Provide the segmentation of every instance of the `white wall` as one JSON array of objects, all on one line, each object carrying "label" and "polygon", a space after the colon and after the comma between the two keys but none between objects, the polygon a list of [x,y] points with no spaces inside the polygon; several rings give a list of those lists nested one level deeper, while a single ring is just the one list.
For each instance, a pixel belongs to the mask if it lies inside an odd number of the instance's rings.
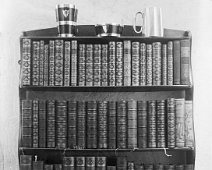
[{"label": "white wall", "polygon": [[194,113],[197,151],[196,154],[196,170],[202,170],[211,169],[212,165],[212,108],[211,104],[212,92],[212,65],[211,61],[212,55],[212,35],[211,31],[212,5],[212,0],[176,0],[178,1],[164,0],[157,1],[151,0],[107,0],[103,1],[97,0],[77,0],[63,1],[53,0],[49,1],[37,0],[4,0],[0,0],[0,49],[0,127],[0,143],[3,149],[5,170],[18,170],[18,147],[19,105],[18,88],[19,76],[19,66],[17,63],[20,58],[19,51],[19,37],[22,31],[47,28],[56,26],[54,9],[56,3],[72,3],[76,4],[79,10],[78,21],[79,24],[96,24],[106,22],[113,22],[127,24],[132,24],[133,18],[135,12],[149,6],[159,6],[163,8],[164,27],[169,28],[186,30],[190,30],[193,36],[192,51],[192,61],[195,87],[194,92]]}]

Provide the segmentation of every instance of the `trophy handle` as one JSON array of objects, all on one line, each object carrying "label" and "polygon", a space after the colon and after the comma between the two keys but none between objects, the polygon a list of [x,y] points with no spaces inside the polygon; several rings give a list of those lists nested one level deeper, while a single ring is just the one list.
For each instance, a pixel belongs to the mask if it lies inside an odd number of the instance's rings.
[{"label": "trophy handle", "polygon": [[[144,12],[140,11],[142,12],[138,12],[135,14],[134,21],[133,28],[136,33],[141,33],[143,29],[144,23]],[[141,27],[139,31],[136,30],[136,26],[137,16],[140,14],[142,18],[142,22],[143,20]]]}]

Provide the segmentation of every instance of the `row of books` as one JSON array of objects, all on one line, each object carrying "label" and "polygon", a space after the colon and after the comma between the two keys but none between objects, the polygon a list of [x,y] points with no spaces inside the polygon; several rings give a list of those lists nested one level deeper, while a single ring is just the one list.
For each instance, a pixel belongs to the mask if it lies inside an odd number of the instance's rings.
[{"label": "row of books", "polygon": [[115,161],[116,161],[114,166],[108,159],[107,161],[107,157],[95,157],[91,156],[87,157],[63,157],[62,164],[45,164],[44,161],[33,160],[33,156],[29,155],[20,155],[20,170],[76,170],[106,170],[136,170],[193,170],[195,165],[191,164],[176,164],[178,165],[170,164],[145,164],[139,163],[141,164],[136,164],[132,161],[128,162],[126,157],[117,157]]},{"label": "row of books", "polygon": [[21,83],[24,87],[25,85],[42,86],[133,86],[156,85],[187,85],[191,83],[190,77],[190,58],[191,52],[189,39],[169,41],[164,43],[160,42],[146,43],[128,40],[118,41],[110,41],[106,44],[79,44],[77,40],[67,41],[60,39],[45,41],[47,40],[40,40],[22,39],[21,46]]},{"label": "row of books", "polygon": [[192,107],[192,101],[181,98],[169,98],[164,100],[157,100],[141,101],[131,100],[127,101],[123,100],[119,101],[77,101],[33,100],[22,100],[21,109],[22,107],[21,120],[21,146],[25,147],[42,148],[51,148],[94,149],[99,148],[103,149],[148,148],[157,148],[194,147],[194,143]]}]

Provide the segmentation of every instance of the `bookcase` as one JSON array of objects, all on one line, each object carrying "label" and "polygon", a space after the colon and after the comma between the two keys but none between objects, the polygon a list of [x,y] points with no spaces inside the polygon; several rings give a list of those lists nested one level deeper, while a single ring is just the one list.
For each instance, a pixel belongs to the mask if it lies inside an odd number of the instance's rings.
[{"label": "bookcase", "polygon": [[[20,104],[20,127],[18,152],[19,156],[20,170],[52,169],[56,170],[81,169],[110,169],[173,170],[193,170],[195,162],[195,144],[193,122],[193,87],[191,63],[191,44],[192,40],[191,33],[187,31],[164,29],[164,37],[145,37],[141,34],[135,34],[131,25],[124,26],[122,37],[97,37],[94,25],[77,25],[77,36],[69,38],[58,37],[56,28],[28,31],[24,32],[20,39],[21,58],[20,63],[20,84],[19,88]],[[106,55],[106,84],[103,84],[103,59]],[[142,44],[146,46],[143,55],[145,59],[142,64]],[[95,51],[94,45],[101,46],[103,50]],[[93,51],[82,49],[91,45],[93,45]],[[56,42],[63,42],[63,47],[57,46]],[[91,74],[89,68],[90,62],[93,66]],[[82,63],[81,59],[83,55],[87,57]],[[107,50],[103,52],[104,45],[107,45]],[[152,83],[147,83],[149,75]],[[153,50],[148,51],[148,44]],[[95,83],[95,76],[100,79]],[[151,55],[151,61],[146,58]],[[51,42],[55,43],[51,49]],[[84,64],[83,71],[80,64]],[[89,80],[90,73],[93,77]],[[121,58],[118,63],[117,57]],[[141,72],[144,67],[145,73]],[[116,82],[121,78],[120,83]],[[122,70],[120,74],[118,68]],[[157,47],[153,48],[155,43]],[[101,73],[99,73],[99,64]],[[119,44],[123,47],[119,48]],[[92,58],[91,62],[88,58]]]}]

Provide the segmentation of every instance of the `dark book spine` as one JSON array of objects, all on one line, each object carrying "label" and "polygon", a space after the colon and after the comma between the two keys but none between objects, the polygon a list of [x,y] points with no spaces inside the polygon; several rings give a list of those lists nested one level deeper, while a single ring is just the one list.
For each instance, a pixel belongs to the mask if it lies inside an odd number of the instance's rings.
[{"label": "dark book spine", "polygon": [[43,76],[44,80],[43,79],[44,82],[44,86],[48,86],[49,84],[49,46],[47,43],[44,47],[44,78]]},{"label": "dark book spine", "polygon": [[70,76],[71,78],[70,74],[71,60],[70,62],[71,58],[70,56],[71,52],[71,45],[70,41],[65,41],[64,44],[64,86],[70,86]]},{"label": "dark book spine", "polygon": [[174,68],[173,61],[173,42],[171,41],[169,41],[167,47],[168,47],[167,52],[167,84],[169,85],[173,85],[173,71],[174,73],[173,68]]},{"label": "dark book spine", "polygon": [[184,170],[184,165],[175,165],[175,170]]},{"label": "dark book spine", "polygon": [[175,135],[176,137],[175,130],[175,102],[174,98],[168,98],[167,101],[167,110],[166,108],[167,112],[167,144],[168,148],[174,148],[175,146]]},{"label": "dark book spine", "polygon": [[86,157],[86,170],[95,170],[95,157]]},{"label": "dark book spine", "polygon": [[76,159],[76,170],[85,170],[85,163],[86,165],[85,161],[85,157],[78,157],[74,158]]},{"label": "dark book spine", "polygon": [[122,86],[123,84],[123,42],[116,42],[116,59],[115,64],[116,76],[115,74],[116,82],[116,86]]},{"label": "dark book spine", "polygon": [[155,170],[164,170],[164,165],[162,164],[158,164],[155,166]]},{"label": "dark book spine", "polygon": [[128,105],[127,110],[127,132],[128,130],[127,135],[127,147],[130,148],[137,148],[137,101],[135,100],[130,100],[129,102],[128,100],[127,107]]},{"label": "dark book spine", "polygon": [[22,41],[22,45],[21,62],[21,84],[24,85],[31,85],[31,66],[32,68],[31,63],[31,39],[23,39]]},{"label": "dark book spine", "polygon": [[85,66],[85,61],[86,63],[85,58],[85,54],[86,50],[85,48],[85,44],[79,44],[79,54],[78,58],[79,56],[78,69],[78,74],[79,72],[78,77],[78,85],[81,86],[85,86],[85,80],[86,76],[84,75],[86,75]]},{"label": "dark book spine", "polygon": [[139,64],[140,66],[139,60],[139,56],[140,48],[139,50],[140,43],[138,42],[132,42],[132,86],[139,86]]},{"label": "dark book spine", "polygon": [[155,148],[157,146],[156,137],[156,101],[152,100],[150,101],[148,101],[148,115],[147,113],[148,117],[148,147],[151,148]]},{"label": "dark book spine", "polygon": [[96,86],[100,86],[101,84],[101,44],[94,44],[94,55],[93,68],[94,80],[93,85]]},{"label": "dark book spine", "polygon": [[153,70],[152,68],[153,76],[153,85],[157,85],[157,86],[161,85],[161,42],[155,42],[152,44],[153,60],[152,62],[153,66]]},{"label": "dark book spine", "polygon": [[144,167],[144,165],[136,165],[135,168],[136,166],[136,170],[145,170]]},{"label": "dark book spine", "polygon": [[72,148],[76,148],[77,144],[77,119],[76,121],[77,115],[77,102],[75,101],[68,101],[68,147],[74,149]]},{"label": "dark book spine", "polygon": [[55,102],[54,100],[48,100],[47,103],[47,147],[50,148],[55,148],[56,144],[55,143],[56,135],[56,131],[55,127],[56,123],[55,116],[56,115]]},{"label": "dark book spine", "polygon": [[154,165],[152,164],[146,164],[144,165],[145,169],[146,170],[154,170]]},{"label": "dark book spine", "polygon": [[84,101],[78,101],[77,110],[78,111],[77,114],[77,146],[82,149],[84,149],[86,146],[86,128],[85,130],[86,126],[86,106]]},{"label": "dark book spine", "polygon": [[187,164],[184,166],[184,170],[194,170],[194,164]]},{"label": "dark book spine", "polygon": [[175,165],[164,165],[164,170],[175,170]]},{"label": "dark book spine", "polygon": [[180,60],[181,56],[180,55],[181,51],[180,42],[179,40],[175,40],[174,42],[173,40],[173,54],[174,66],[173,70],[174,68],[174,83],[175,85],[179,85],[180,83],[180,78],[181,70],[180,72],[181,66],[180,68],[181,63],[180,65]]},{"label": "dark book spine", "polygon": [[162,47],[162,85],[167,85],[167,44],[163,44]]},{"label": "dark book spine", "polygon": [[118,101],[117,104],[117,147],[121,149],[126,148],[127,148],[127,114],[126,101],[122,100],[123,101]]},{"label": "dark book spine", "polygon": [[55,47],[54,49],[55,45],[55,41],[54,40],[50,40],[49,43],[49,86],[54,86],[55,76]]},{"label": "dark book spine", "polygon": [[67,144],[66,145],[67,141],[66,143],[67,135],[67,102],[65,101],[57,101],[56,104],[56,147],[61,148],[66,148]]},{"label": "dark book spine", "polygon": [[40,42],[38,41],[33,41],[33,49],[32,64],[32,85],[39,85],[39,60]]},{"label": "dark book spine", "polygon": [[86,86],[93,86],[93,45],[91,44],[86,44],[86,70],[85,68],[86,72],[86,83],[85,81]]},{"label": "dark book spine", "polygon": [[147,102],[145,101],[138,101],[137,105],[137,109],[138,125],[138,147],[141,148],[147,148]]},{"label": "dark book spine", "polygon": [[116,102],[114,101],[109,101],[108,104],[108,148],[111,149],[115,149],[116,147]]},{"label": "dark book spine", "polygon": [[191,53],[190,44],[190,40],[188,39],[184,39],[186,40],[182,40],[180,41],[181,49],[181,84],[188,85],[191,83],[190,78],[190,67],[191,61],[190,57]]},{"label": "dark book spine", "polygon": [[62,168],[62,164],[54,164],[54,170],[64,170]]},{"label": "dark book spine", "polygon": [[44,170],[44,162],[42,161],[33,161],[33,165],[32,163],[33,167],[33,170]]},{"label": "dark book spine", "polygon": [[77,68],[77,61],[78,63],[77,58],[77,40],[72,40],[71,43],[71,86],[77,86],[77,77],[78,73]]},{"label": "dark book spine", "polygon": [[101,86],[108,86],[108,44],[102,44],[102,54],[101,58],[102,58],[101,67],[102,71],[101,69]]},{"label": "dark book spine", "polygon": [[44,100],[39,100],[39,147],[41,148],[45,148],[46,146],[46,121],[47,121],[46,118],[46,101]]},{"label": "dark book spine", "polygon": [[108,73],[109,86],[115,86],[116,79],[115,74],[116,76],[115,70],[115,66],[116,50],[116,46],[114,41],[110,41],[109,44],[109,60],[108,65],[109,63],[108,68],[109,68]]},{"label": "dark book spine", "polygon": [[75,170],[75,162],[74,157],[64,157],[63,160],[63,170]]},{"label": "dark book spine", "polygon": [[63,60],[64,59],[63,52],[63,40],[61,40],[57,39],[56,41],[55,39],[55,86],[63,86],[63,67],[64,69]]},{"label": "dark book spine", "polygon": [[53,165],[51,164],[44,164],[44,170],[53,170]]},{"label": "dark book spine", "polygon": [[153,76],[152,70],[153,66],[152,65],[152,44],[147,44],[146,47],[146,85],[152,85],[152,74]]},{"label": "dark book spine", "polygon": [[106,170],[106,157],[97,157],[95,158],[96,166],[96,170]]},{"label": "dark book spine", "polygon": [[140,66],[139,71],[140,69],[139,78],[139,85],[144,86],[142,85],[146,85],[146,44],[144,43],[140,43]]},{"label": "dark book spine", "polygon": [[107,170],[116,170],[117,169],[116,166],[107,166]]},{"label": "dark book spine", "polygon": [[44,85],[44,42],[42,39],[40,42],[40,52],[39,56],[40,54],[39,61],[39,85],[42,86]]},{"label": "dark book spine", "polygon": [[106,148],[108,147],[107,138],[108,134],[107,131],[108,133],[107,127],[108,123],[107,118],[107,113],[108,109],[107,105],[107,101],[100,101],[98,104],[98,122],[97,120],[98,124],[98,148]]},{"label": "dark book spine", "polygon": [[20,155],[20,170],[32,170],[32,156],[30,155]]},{"label": "dark book spine", "polygon": [[125,157],[117,157],[117,170],[127,170],[127,158]]},{"label": "dark book spine", "polygon": [[21,122],[22,126],[21,131],[21,142],[23,147],[32,147],[32,100],[22,100],[22,114],[21,118],[22,116]]},{"label": "dark book spine", "polygon": [[96,101],[88,101],[87,104],[87,130],[86,128],[87,132],[87,148],[97,148],[97,105]]},{"label": "dark book spine", "polygon": [[32,105],[33,103],[33,115],[32,122],[33,124],[32,129],[33,127],[32,132],[32,136],[33,134],[32,139],[32,147],[34,148],[38,148],[39,146],[39,117],[38,104],[38,100],[33,100],[32,103],[33,101]]},{"label": "dark book spine", "polygon": [[124,40],[124,57],[123,61],[124,65],[124,86],[130,86],[131,84],[131,41],[129,40]]}]

